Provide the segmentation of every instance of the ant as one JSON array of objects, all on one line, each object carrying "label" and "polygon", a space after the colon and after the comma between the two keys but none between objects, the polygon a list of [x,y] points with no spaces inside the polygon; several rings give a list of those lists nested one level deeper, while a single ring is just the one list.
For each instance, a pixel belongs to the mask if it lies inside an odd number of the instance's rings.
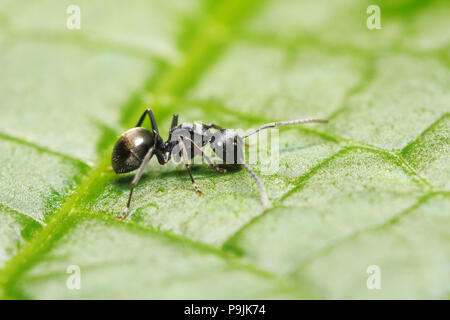
[{"label": "ant", "polygon": [[[141,116],[136,126],[126,131],[120,136],[113,149],[111,160],[115,173],[120,174],[138,170],[131,183],[131,187],[127,204],[121,215],[115,218],[122,221],[127,215],[130,207],[133,191],[141,178],[145,168],[151,158],[155,155],[160,165],[167,164],[172,155],[176,162],[183,160],[196,193],[202,195],[192,175],[189,161],[197,155],[203,157],[210,166],[220,172],[225,173],[226,169],[216,166],[201,149],[208,143],[216,155],[222,159],[226,165],[242,165],[251,175],[259,188],[264,211],[269,207],[269,201],[264,186],[248,165],[244,163],[243,140],[261,130],[277,126],[291,125],[309,123],[327,123],[328,120],[315,119],[295,120],[268,123],[252,130],[241,138],[233,129],[224,129],[214,124],[188,123],[178,124],[178,114],[174,114],[169,132],[169,136],[166,142],[162,139],[152,110],[148,108]],[[141,126],[147,115],[150,120],[152,129],[151,131]],[[216,131],[211,132],[211,128]]]}]

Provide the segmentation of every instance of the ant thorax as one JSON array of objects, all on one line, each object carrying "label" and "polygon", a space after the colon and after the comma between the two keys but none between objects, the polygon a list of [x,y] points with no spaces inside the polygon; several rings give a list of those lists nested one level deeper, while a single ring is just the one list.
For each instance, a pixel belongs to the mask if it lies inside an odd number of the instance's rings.
[{"label": "ant thorax", "polygon": [[191,123],[187,122],[183,123],[171,130],[169,141],[176,144],[180,138],[188,138],[193,141],[197,145],[202,147],[206,145],[210,141],[212,134],[210,130],[206,128],[200,123]]}]

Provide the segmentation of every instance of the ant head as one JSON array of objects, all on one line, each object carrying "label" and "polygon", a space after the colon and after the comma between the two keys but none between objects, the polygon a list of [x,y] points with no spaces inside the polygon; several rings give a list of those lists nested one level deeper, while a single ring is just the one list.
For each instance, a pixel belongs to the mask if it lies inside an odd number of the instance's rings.
[{"label": "ant head", "polygon": [[155,137],[154,133],[142,127],[135,127],[124,132],[117,141],[113,150],[111,160],[113,169],[117,173],[126,173],[134,170],[138,168],[142,162],[147,152],[154,144]]},{"label": "ant head", "polygon": [[210,140],[210,145],[216,155],[217,155],[227,163],[230,164],[244,164],[243,140],[234,130],[230,129],[222,129],[215,132],[212,136]]}]

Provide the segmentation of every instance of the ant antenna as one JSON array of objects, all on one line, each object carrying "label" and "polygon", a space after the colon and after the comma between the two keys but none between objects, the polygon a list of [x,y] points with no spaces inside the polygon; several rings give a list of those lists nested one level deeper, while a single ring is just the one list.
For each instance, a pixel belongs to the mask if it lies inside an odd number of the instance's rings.
[{"label": "ant antenna", "polygon": [[254,179],[258,186],[260,190],[261,199],[262,203],[263,211],[265,211],[269,206],[269,202],[264,185],[262,183],[256,175],[247,164],[243,163],[242,165],[250,174]]},{"label": "ant antenna", "polygon": [[291,125],[309,123],[326,123],[330,122],[328,120],[318,119],[304,119],[302,120],[294,120],[288,121],[274,122],[266,124],[263,125],[255,129],[254,129],[247,134],[242,137],[244,139],[260,131],[261,130],[273,127],[280,126]]}]

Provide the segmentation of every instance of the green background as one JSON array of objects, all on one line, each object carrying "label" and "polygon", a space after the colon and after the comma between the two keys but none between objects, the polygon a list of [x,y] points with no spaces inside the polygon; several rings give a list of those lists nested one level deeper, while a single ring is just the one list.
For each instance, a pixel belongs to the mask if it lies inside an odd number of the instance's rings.
[{"label": "green background", "polygon": [[[450,141],[450,6],[448,1],[275,0],[271,1],[216,0],[150,1],[0,1],[0,297],[7,299],[86,298],[272,298],[276,299],[327,298],[448,298],[450,293]],[[196,196],[184,167],[171,164],[163,167],[152,161],[136,191],[130,217],[122,223],[113,219],[125,206],[132,174],[118,176],[108,170],[112,147],[122,131],[133,126],[146,106],[151,106],[165,138],[172,113],[180,113],[180,120],[213,122],[226,127],[247,129],[269,121],[317,117],[330,119],[330,123],[280,129],[280,171],[265,176],[254,167],[266,186],[273,208],[262,213],[257,187],[244,169],[221,174],[204,166],[194,166],[193,173],[204,196]],[[81,30],[67,30],[67,5],[76,3],[81,9]],[[381,7],[381,30],[368,30],[366,8],[373,3]],[[381,290],[369,290],[366,285],[369,265],[379,265],[381,272]],[[69,290],[66,286],[70,264],[81,268],[81,290]]]}]

